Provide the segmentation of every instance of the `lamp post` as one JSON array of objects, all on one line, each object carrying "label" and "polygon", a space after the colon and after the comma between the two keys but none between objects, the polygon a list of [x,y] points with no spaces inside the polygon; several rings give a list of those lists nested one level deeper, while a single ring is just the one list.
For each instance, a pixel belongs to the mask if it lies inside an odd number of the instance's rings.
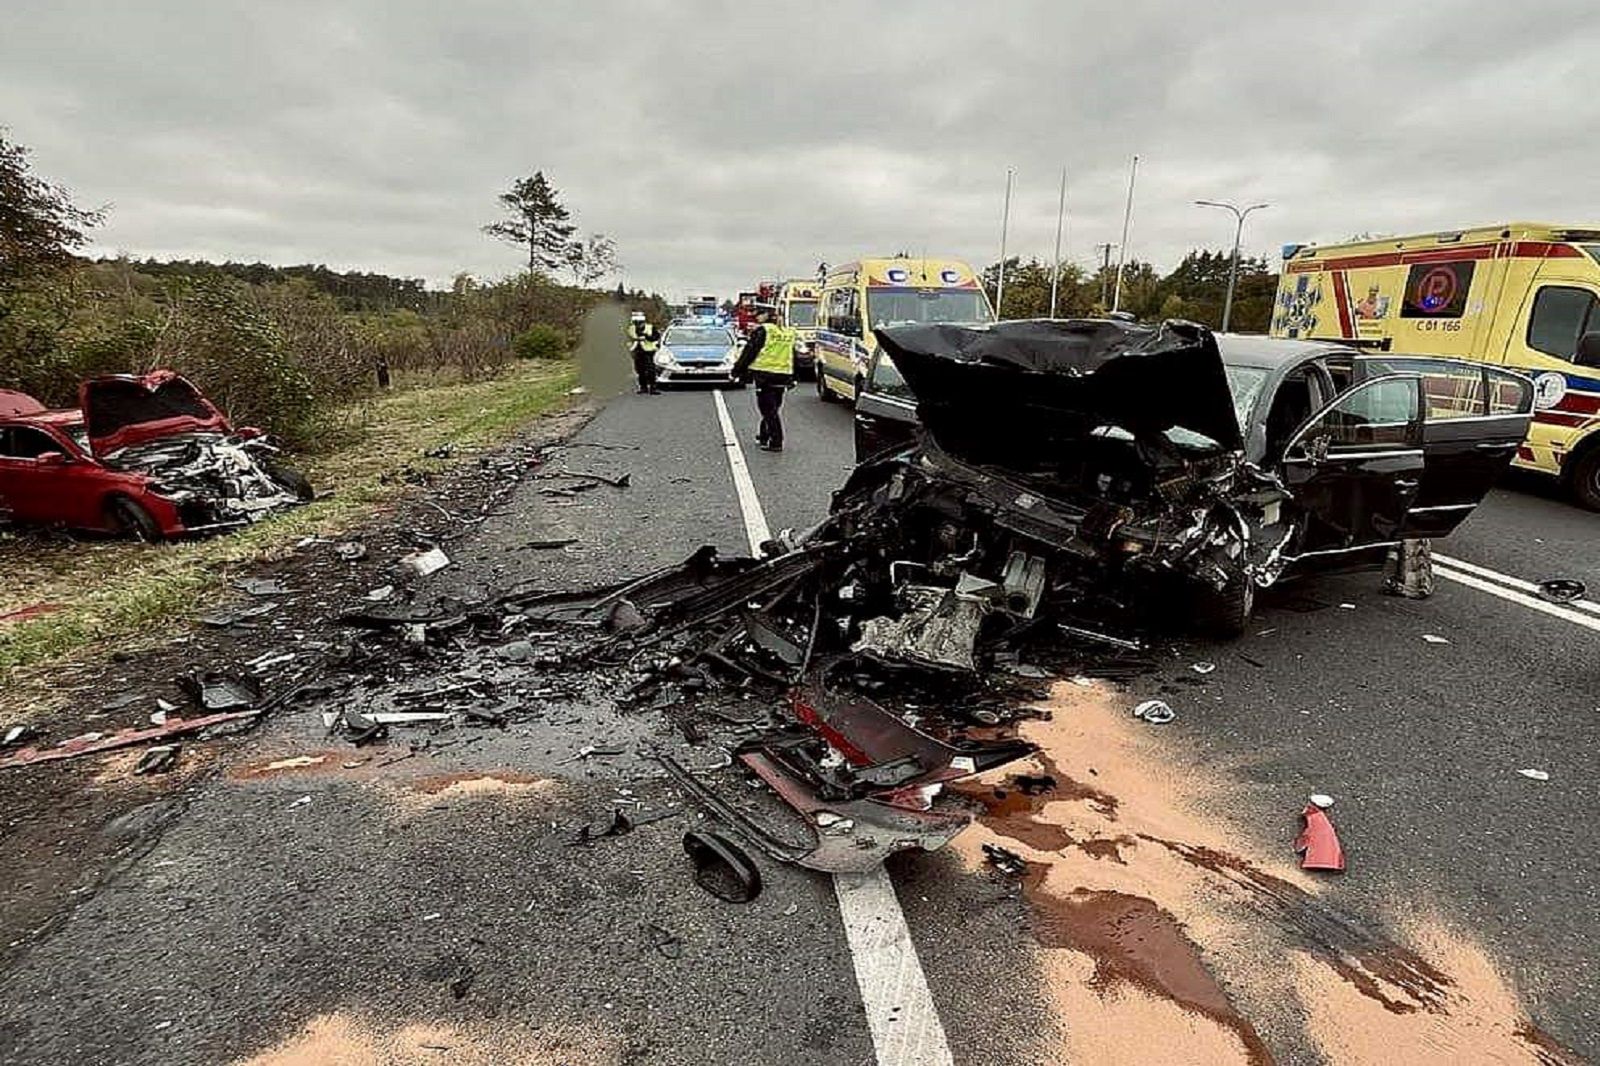
[{"label": "lamp post", "polygon": [[1208,206],[1230,210],[1236,217],[1236,232],[1233,246],[1229,280],[1220,328],[1222,332],[1228,331],[1235,292],[1239,262],[1242,229],[1246,216],[1253,211],[1270,207],[1267,203],[1254,204],[1242,209],[1232,203],[1206,200],[1197,200],[1193,203],[1198,206]]}]

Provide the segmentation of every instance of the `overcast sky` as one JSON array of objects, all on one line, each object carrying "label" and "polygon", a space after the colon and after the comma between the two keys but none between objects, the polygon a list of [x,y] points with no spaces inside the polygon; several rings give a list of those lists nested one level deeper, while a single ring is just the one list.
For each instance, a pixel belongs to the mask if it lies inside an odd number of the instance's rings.
[{"label": "overcast sky", "polygon": [[679,297],[692,288],[727,294],[763,277],[811,274],[816,264],[905,249],[989,263],[997,258],[1005,167],[1017,169],[1009,251],[1049,259],[1060,167],[1069,168],[1066,258],[1089,264],[1096,243],[1118,240],[1130,155],[1141,155],[1129,255],[1170,268],[1189,247],[1230,243],[1232,218],[1190,205],[1196,197],[1272,203],[1248,221],[1245,250],[1274,256],[1282,243],[1520,219],[1600,221],[1600,93],[1595,93],[1600,11],[1590,0],[1333,3],[1016,3],[508,2],[116,3],[8,1],[0,34],[0,124],[85,205],[111,205],[95,250],[143,256],[310,262],[445,281],[461,269],[492,278],[518,269],[519,252],[480,235],[510,179],[542,168],[584,229],[614,236],[628,283]]}]

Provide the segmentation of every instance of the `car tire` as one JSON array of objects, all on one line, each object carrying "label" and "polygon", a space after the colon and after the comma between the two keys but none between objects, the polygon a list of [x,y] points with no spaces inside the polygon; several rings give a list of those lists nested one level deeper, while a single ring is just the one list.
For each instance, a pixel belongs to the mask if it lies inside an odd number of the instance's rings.
[{"label": "car tire", "polygon": [[125,496],[116,495],[108,498],[105,504],[106,516],[113,531],[145,543],[157,543],[164,539],[163,530],[147,509],[134,500]]},{"label": "car tire", "polygon": [[1235,574],[1220,590],[1201,585],[1194,590],[1192,618],[1198,631],[1205,635],[1220,638],[1234,638],[1243,635],[1253,614],[1255,593],[1255,584],[1247,575]]},{"label": "car tire", "polygon": [[1600,511],[1600,447],[1593,447],[1580,457],[1569,474],[1569,487],[1574,498],[1582,506],[1593,511]]},{"label": "car tire", "polygon": [[296,467],[270,459],[262,459],[261,465],[271,479],[292,493],[301,501],[309,501],[315,498],[315,490],[307,477]]},{"label": "car tire", "polygon": [[836,402],[836,398],[826,384],[826,377],[819,367],[816,374],[816,386],[818,397],[825,403],[832,403]]}]

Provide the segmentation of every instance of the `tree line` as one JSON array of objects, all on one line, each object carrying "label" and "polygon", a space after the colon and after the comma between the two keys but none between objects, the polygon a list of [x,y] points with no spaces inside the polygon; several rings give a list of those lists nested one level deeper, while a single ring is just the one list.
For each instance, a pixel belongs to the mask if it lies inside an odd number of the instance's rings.
[{"label": "tree line", "polygon": [[[1177,317],[1220,328],[1231,260],[1231,252],[1194,249],[1171,271],[1163,276],[1148,262],[1130,261],[1124,265],[1120,309],[1150,322]],[[1270,323],[1279,277],[1265,258],[1241,256],[1230,329],[1239,332],[1266,332]],[[1057,298],[1057,314],[1062,317],[1081,317],[1103,314],[1111,309],[1114,298],[1116,268],[1103,266],[1090,271],[1075,263],[1064,263],[1061,270]],[[1051,274],[1050,263],[1013,257],[1007,259],[1003,308],[999,309],[1003,318],[1047,317],[1050,312]],[[984,269],[982,279],[992,301],[997,300],[998,262]]]}]

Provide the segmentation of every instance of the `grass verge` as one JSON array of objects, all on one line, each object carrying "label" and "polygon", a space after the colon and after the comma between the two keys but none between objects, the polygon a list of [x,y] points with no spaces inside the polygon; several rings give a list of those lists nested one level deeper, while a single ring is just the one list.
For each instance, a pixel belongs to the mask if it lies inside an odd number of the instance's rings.
[{"label": "grass verge", "polygon": [[0,627],[0,682],[10,682],[18,670],[44,665],[91,645],[114,639],[144,637],[178,619],[190,617],[225,585],[230,570],[272,557],[306,535],[338,535],[405,490],[405,485],[385,483],[385,476],[408,466],[422,470],[443,470],[450,461],[423,459],[422,452],[450,443],[462,449],[484,448],[505,441],[540,415],[565,407],[577,373],[571,364],[522,364],[488,381],[417,388],[381,397],[349,412],[348,424],[361,427],[350,442],[306,465],[314,484],[334,495],[227,535],[205,540],[162,545],[101,541],[75,543],[26,537],[0,542],[0,572],[7,575],[0,592],[0,615],[36,604],[52,605],[50,612]]}]

